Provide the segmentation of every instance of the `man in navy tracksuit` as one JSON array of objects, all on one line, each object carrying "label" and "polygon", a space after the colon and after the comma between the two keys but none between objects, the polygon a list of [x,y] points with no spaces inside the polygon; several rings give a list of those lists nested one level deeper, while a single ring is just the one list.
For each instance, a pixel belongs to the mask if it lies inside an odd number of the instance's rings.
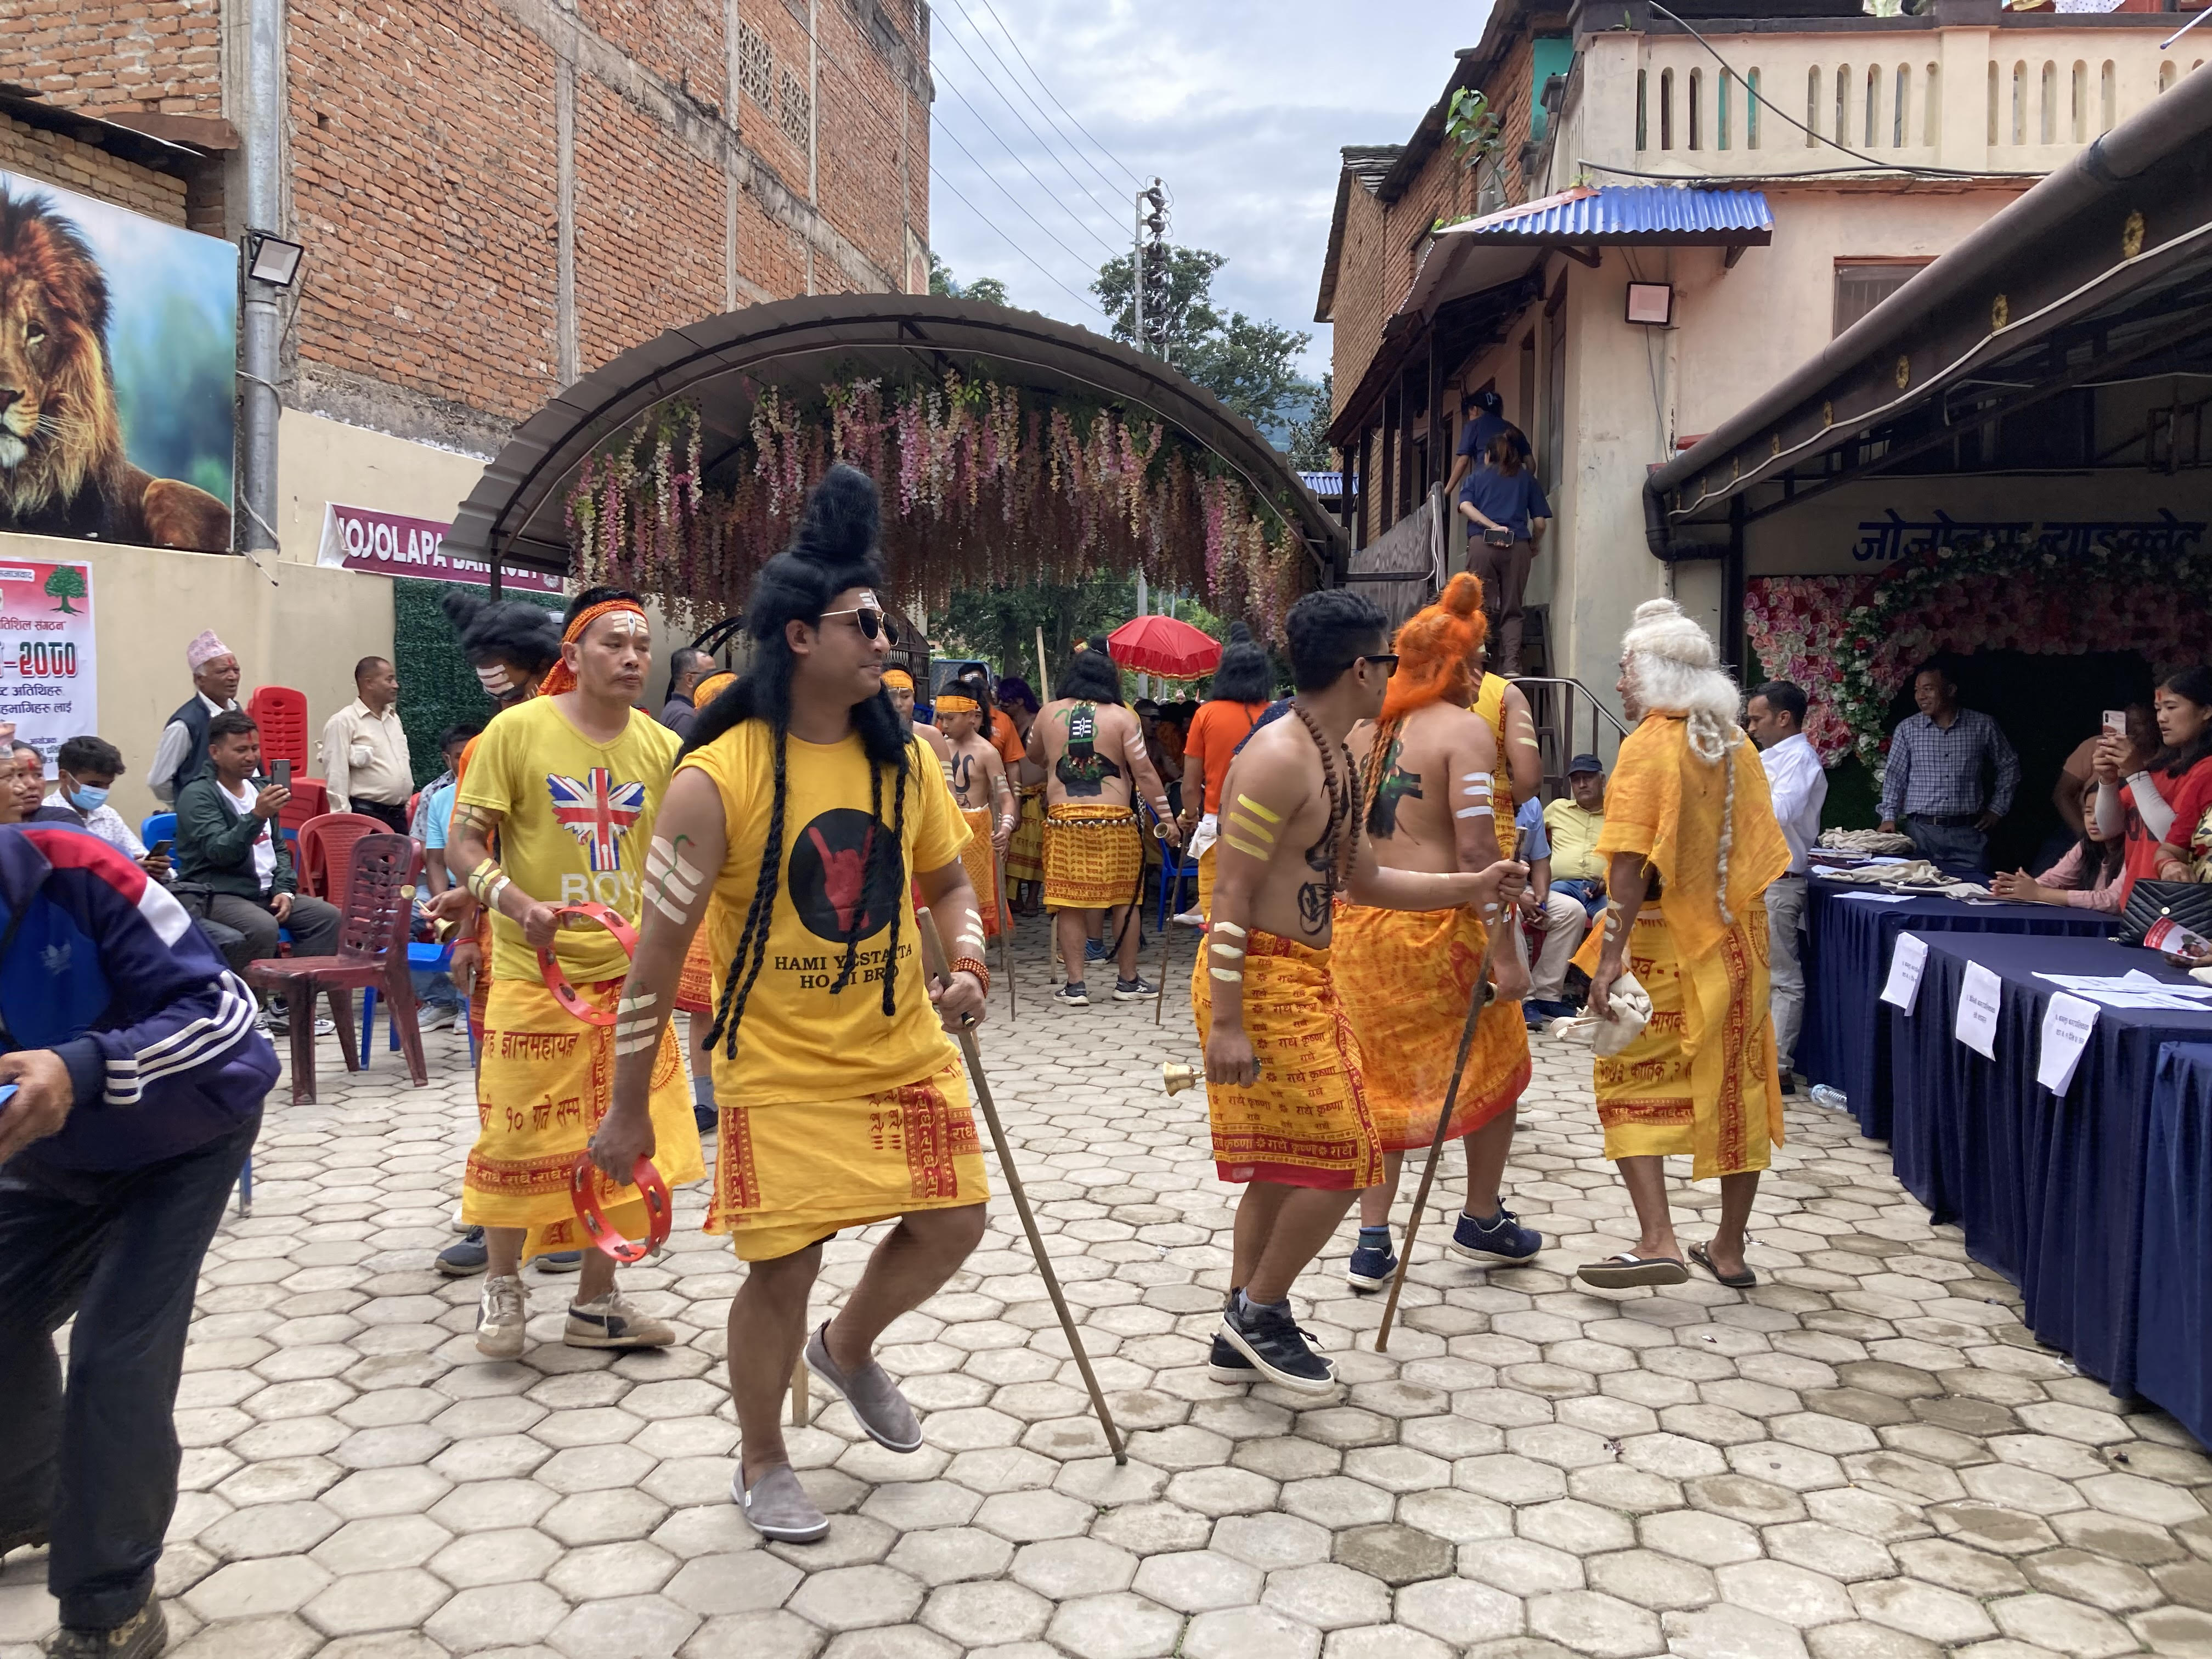
[{"label": "man in navy tracksuit", "polygon": [[[139,1659],[161,1651],[167,1632],[152,1584],[175,1500],[179,1452],[172,1418],[199,1266],[259,1125],[263,1101],[279,1069],[251,995],[167,890],[115,848],[71,826],[27,824],[0,828],[0,1081],[17,1090],[0,1108],[0,1552],[51,1540],[48,1580],[63,1621],[48,1654]],[[65,1390],[51,1334],[74,1315]]]}]

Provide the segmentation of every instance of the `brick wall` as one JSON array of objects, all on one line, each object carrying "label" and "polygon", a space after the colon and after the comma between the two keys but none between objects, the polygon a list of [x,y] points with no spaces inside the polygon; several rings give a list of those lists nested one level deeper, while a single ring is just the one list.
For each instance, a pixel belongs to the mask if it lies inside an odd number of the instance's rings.
[{"label": "brick wall", "polygon": [[1345,231],[1340,247],[1333,309],[1332,353],[1333,386],[1340,410],[1355,391],[1379,346],[1383,323],[1392,301],[1384,301],[1384,247],[1389,231],[1389,210],[1356,179],[1349,184]]},{"label": "brick wall", "polygon": [[[309,250],[289,341],[297,403],[410,436],[487,445],[558,389],[565,326],[560,271],[573,260],[573,339],[584,372],[664,330],[744,302],[903,285],[908,229],[927,240],[927,53],[911,0],[288,0],[288,132],[291,229]],[[29,83],[55,103],[222,114],[220,0],[15,0],[0,37],[0,78]],[[37,141],[35,173],[180,222],[221,230],[222,192],[198,174],[191,189],[81,146],[0,129],[0,165]],[[573,141],[565,156],[560,136],[564,81],[573,88]]]},{"label": "brick wall", "polygon": [[136,164],[62,134],[39,130],[0,114],[0,169],[21,173],[179,227],[188,224],[185,181],[181,179]]},{"label": "brick wall", "polygon": [[222,114],[221,36],[217,0],[28,0],[0,11],[0,80],[27,85],[49,103],[100,113],[100,106],[205,115]]}]

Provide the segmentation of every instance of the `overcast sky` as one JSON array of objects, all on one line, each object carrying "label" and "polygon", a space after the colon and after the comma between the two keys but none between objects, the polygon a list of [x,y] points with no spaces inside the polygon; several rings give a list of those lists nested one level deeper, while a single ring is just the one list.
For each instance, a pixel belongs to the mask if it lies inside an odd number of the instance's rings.
[{"label": "overcast sky", "polygon": [[1131,245],[1133,174],[1163,177],[1173,196],[1171,240],[1227,255],[1215,292],[1224,306],[1314,334],[1309,373],[1328,367],[1328,328],[1311,322],[1343,144],[1403,142],[1449,77],[1454,48],[1476,45],[1488,5],[1367,0],[1351,9],[1306,0],[933,0],[933,70],[936,76],[931,210],[933,248],[962,282],[988,275],[1006,282],[1014,303],[1066,320],[1103,327],[1087,291],[1099,264]]}]

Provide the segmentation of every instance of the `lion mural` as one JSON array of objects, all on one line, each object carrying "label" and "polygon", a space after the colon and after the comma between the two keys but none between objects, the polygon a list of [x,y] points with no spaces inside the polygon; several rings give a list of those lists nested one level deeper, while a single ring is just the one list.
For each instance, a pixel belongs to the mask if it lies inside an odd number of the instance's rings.
[{"label": "lion mural", "polygon": [[229,550],[231,512],[219,498],[181,481],[154,478],[126,459],[108,355],[109,295],[106,278],[82,234],[43,198],[0,192],[0,530],[205,551]]}]

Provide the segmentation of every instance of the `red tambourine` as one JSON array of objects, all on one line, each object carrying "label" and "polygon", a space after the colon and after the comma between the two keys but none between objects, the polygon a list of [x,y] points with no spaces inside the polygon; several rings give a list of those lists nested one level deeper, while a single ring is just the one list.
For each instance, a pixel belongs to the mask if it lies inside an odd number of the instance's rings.
[{"label": "red tambourine", "polygon": [[[598,1026],[613,1025],[618,1016],[618,1006],[601,1009],[585,998],[568,981],[551,951],[542,949],[537,952],[544,986],[567,1012],[582,1022]],[[571,917],[604,927],[627,956],[634,957],[638,941],[636,931],[619,913],[599,902],[580,902],[559,907],[555,913],[556,927],[567,927]]]},{"label": "red tambourine", "polygon": [[632,1182],[646,1201],[648,1220],[647,1234],[643,1243],[632,1243],[609,1224],[599,1200],[595,1166],[587,1152],[580,1154],[572,1169],[570,1185],[573,1208],[593,1245],[619,1263],[635,1263],[647,1257],[666,1243],[671,1230],[672,1200],[669,1189],[650,1159],[641,1156],[632,1167]]}]

